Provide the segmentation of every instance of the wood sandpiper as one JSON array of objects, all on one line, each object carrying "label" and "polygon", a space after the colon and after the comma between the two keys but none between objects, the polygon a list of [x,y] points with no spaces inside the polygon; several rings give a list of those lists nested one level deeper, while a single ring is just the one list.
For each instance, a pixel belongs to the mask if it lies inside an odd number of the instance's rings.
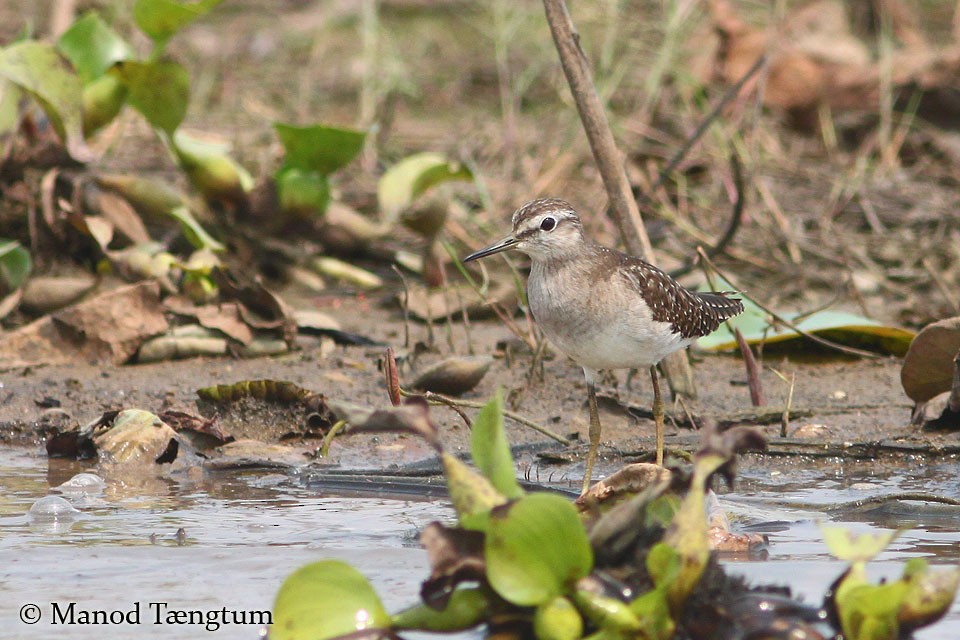
[{"label": "wood sandpiper", "polygon": [[714,331],[722,322],[744,311],[741,299],[728,297],[730,293],[705,293],[689,291],[663,271],[642,260],[598,244],[585,236],[581,220],[571,205],[559,198],[532,200],[515,211],[512,218],[512,233],[498,242],[464,257],[464,263],[514,248],[532,258],[527,295],[530,312],[552,345],[582,366],[588,389],[590,444],[583,483],[583,493],[589,487],[601,433],[595,387],[601,369],[649,367],[654,393],[653,414],[656,426],[656,461],[662,465],[664,414],[656,366],[666,355],[689,346],[693,341]]}]

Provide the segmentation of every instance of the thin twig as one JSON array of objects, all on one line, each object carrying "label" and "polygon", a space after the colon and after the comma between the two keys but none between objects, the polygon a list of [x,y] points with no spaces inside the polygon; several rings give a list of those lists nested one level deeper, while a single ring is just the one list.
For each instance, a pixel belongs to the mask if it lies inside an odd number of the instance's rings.
[{"label": "thin twig", "polygon": [[403,308],[404,332],[404,348],[407,349],[410,347],[410,331],[409,327],[410,323],[409,312],[409,289],[407,281],[401,270],[400,270],[395,263],[392,267],[397,274],[401,281],[404,293],[402,308]]},{"label": "thin twig", "polygon": [[[742,221],[745,202],[745,186],[742,173],[742,166],[736,153],[732,153],[730,159],[735,190],[737,194],[726,229],[718,240],[706,250],[708,255],[712,258],[724,252],[737,233]],[[677,278],[690,272],[694,267],[696,260],[691,260],[685,266],[669,273],[672,277]]]},{"label": "thin twig", "polygon": [[[728,90],[717,104],[703,120],[666,165],[661,170],[656,181],[650,187],[651,193],[663,186],[669,177],[677,167],[695,143],[705,134],[709,127],[717,119],[724,108],[738,95],[744,84],[766,64],[767,58],[765,54],[760,56],[741,78],[732,86]],[[643,195],[645,199],[649,202],[649,196]]]},{"label": "thin twig", "polygon": [[[752,297],[742,291],[738,291],[739,295],[750,301],[767,314],[777,323],[783,325],[799,335],[809,339],[824,346],[849,354],[869,358],[880,358],[879,354],[837,343],[799,328],[793,323]],[[698,253],[704,262],[708,266],[722,278],[736,287],[734,282],[710,260],[702,248],[698,246]]]},{"label": "thin twig", "polygon": [[[425,399],[429,404],[447,406],[457,411],[470,427],[470,421],[462,411],[462,407],[481,409],[485,404],[471,401],[454,399],[444,395],[428,391],[421,393],[412,392],[405,390],[401,386],[400,393],[405,397],[419,397]],[[534,430],[566,446],[571,444],[570,440],[561,436],[538,424],[512,411],[504,409],[503,413],[505,417]]]}]

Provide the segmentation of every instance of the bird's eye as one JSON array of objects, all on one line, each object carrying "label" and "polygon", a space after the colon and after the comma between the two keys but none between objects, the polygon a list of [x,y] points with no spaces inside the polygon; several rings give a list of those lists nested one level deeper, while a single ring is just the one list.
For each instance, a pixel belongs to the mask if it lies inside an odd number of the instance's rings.
[{"label": "bird's eye", "polygon": [[542,220],[540,225],[540,229],[547,232],[552,231],[556,226],[556,222],[555,218],[551,217],[547,217]]}]

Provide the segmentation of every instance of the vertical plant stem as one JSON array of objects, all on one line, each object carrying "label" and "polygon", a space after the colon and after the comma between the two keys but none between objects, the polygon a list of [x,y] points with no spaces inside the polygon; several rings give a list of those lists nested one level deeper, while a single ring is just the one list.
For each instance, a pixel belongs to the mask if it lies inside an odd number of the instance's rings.
[{"label": "vertical plant stem", "polygon": [[579,34],[575,30],[564,0],[543,0],[546,15],[562,66],[610,201],[610,206],[628,251],[654,262],[654,254],[628,180],[622,156],[616,146],[609,124],[593,82],[588,62],[580,44]]}]

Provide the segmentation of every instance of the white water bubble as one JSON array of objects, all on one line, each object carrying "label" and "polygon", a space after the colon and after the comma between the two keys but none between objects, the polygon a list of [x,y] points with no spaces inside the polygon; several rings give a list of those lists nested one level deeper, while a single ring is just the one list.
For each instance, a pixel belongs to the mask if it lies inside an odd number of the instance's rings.
[{"label": "white water bubble", "polygon": [[76,494],[96,494],[102,492],[105,485],[105,481],[96,474],[83,472],[75,475],[67,481],[55,488],[63,493]]},{"label": "white water bubble", "polygon": [[32,520],[49,521],[68,520],[72,520],[82,512],[72,506],[70,502],[63,497],[50,495],[39,499],[30,508],[28,514]]}]

